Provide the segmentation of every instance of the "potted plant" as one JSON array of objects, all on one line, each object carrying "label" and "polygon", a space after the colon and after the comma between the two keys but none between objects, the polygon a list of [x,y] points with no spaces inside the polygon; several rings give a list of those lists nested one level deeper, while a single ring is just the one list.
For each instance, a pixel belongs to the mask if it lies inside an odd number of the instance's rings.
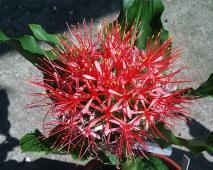
[{"label": "potted plant", "polygon": [[[0,42],[4,42],[12,46],[37,67],[43,74],[43,79],[29,82],[44,89],[46,93],[32,93],[40,99],[31,107],[44,106],[50,107],[47,115],[51,117],[44,123],[44,134],[37,130],[26,135],[20,141],[22,151],[28,151],[71,155],[73,159],[82,160],[91,160],[84,169],[102,169],[110,168],[126,170],[147,169],[181,169],[176,163],[162,154],[169,155],[170,150],[169,146],[173,144],[186,147],[192,152],[197,154],[205,150],[213,151],[213,133],[205,139],[196,138],[188,140],[175,136],[171,130],[179,120],[187,121],[189,117],[187,109],[191,101],[199,97],[212,96],[213,75],[203,84],[195,90],[190,87],[177,89],[177,85],[188,82],[175,77],[183,70],[175,62],[179,55],[179,51],[172,47],[172,41],[167,30],[163,28],[160,18],[164,8],[161,0],[123,0],[120,14],[117,20],[110,24],[104,21],[102,30],[98,31],[93,36],[92,23],[88,25],[84,21],[81,32],[74,27],[70,28],[71,37],[67,35],[59,35],[49,34],[38,25],[30,24],[33,36],[26,35],[18,38],[9,38],[0,31]],[[37,41],[43,41],[52,46],[52,50],[44,50],[38,46]]]}]

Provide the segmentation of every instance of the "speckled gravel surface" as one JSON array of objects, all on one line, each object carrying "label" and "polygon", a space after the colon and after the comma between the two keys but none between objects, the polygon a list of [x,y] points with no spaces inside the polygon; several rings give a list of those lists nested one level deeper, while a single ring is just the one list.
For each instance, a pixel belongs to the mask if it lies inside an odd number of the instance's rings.
[{"label": "speckled gravel surface", "polygon": [[[46,169],[82,169],[82,167],[77,167],[64,162],[73,162],[70,157],[59,155],[47,155],[27,153],[21,153],[18,141],[23,135],[32,130],[37,128],[41,129],[42,123],[44,116],[41,109],[33,109],[31,110],[25,109],[25,105],[31,102],[30,92],[40,90],[28,85],[24,81],[31,79],[33,74],[38,74],[30,63],[26,60],[18,53],[4,46],[0,46],[0,142],[0,170],[17,169],[31,169],[35,170]],[[175,44],[181,48],[183,56],[181,60],[188,68],[182,73],[191,80],[193,87],[198,87],[201,82],[205,81],[213,70],[213,24],[212,20],[213,16],[213,0],[177,0],[163,0],[166,8],[162,18],[164,25],[170,32],[173,35]],[[10,0],[0,0],[0,27],[10,35],[19,35],[30,31],[26,27],[26,23],[37,23],[41,24],[51,32],[64,32],[66,27],[65,20],[71,23],[75,23],[85,18],[100,18],[95,22],[98,24],[101,18],[105,16],[115,16],[120,6],[120,1],[107,1],[102,0],[98,1],[81,0],[79,4],[75,1],[68,2],[68,0],[56,1],[44,0],[46,1],[33,0],[26,2],[21,0],[17,2]],[[184,124],[175,130],[178,136],[189,138],[209,135],[209,131],[213,131],[213,99],[209,98],[195,100],[192,109],[192,117],[193,119],[188,129]],[[181,148],[174,149],[172,157],[180,163],[182,159],[183,154],[187,154],[191,159],[190,170],[209,170],[213,169],[213,154],[205,153],[196,158],[191,155],[185,150]],[[40,8],[42,4],[45,8]]]}]

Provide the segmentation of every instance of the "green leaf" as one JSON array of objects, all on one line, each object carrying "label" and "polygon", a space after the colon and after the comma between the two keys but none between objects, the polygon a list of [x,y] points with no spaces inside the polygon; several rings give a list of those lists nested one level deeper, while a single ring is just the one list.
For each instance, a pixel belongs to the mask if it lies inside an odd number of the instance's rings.
[{"label": "green leaf", "polygon": [[24,50],[26,50],[32,53],[39,54],[43,55],[44,54],[42,50],[38,45],[34,37],[26,35],[22,36],[18,38],[17,38],[13,40],[19,41]]},{"label": "green leaf", "polygon": [[112,165],[116,165],[120,162],[119,161],[115,155],[111,154],[108,155],[111,165],[112,163]]},{"label": "green leaf", "polygon": [[40,25],[34,24],[29,24],[29,26],[33,33],[35,37],[39,40],[47,42],[51,44],[52,45],[54,45],[58,43],[59,41],[56,34],[48,34]]},{"label": "green leaf", "polygon": [[98,157],[104,164],[117,165],[119,164],[119,161],[115,155],[110,153],[111,152],[107,152],[103,150],[99,150],[101,151],[96,152],[98,156]]},{"label": "green leaf", "polygon": [[0,32],[0,43],[5,43],[14,48],[15,49],[34,65],[39,64],[40,60],[40,58],[43,58],[47,56],[49,58],[53,60],[55,57],[51,51],[40,48],[36,40],[33,36],[25,35],[22,36],[17,38],[10,38],[5,35],[1,30]]},{"label": "green leaf", "polygon": [[183,146],[189,149],[192,153],[197,155],[198,154],[204,151],[208,151],[213,153],[213,132],[207,137],[203,139],[204,138],[195,138],[188,140],[178,137],[174,136],[172,132],[168,129],[161,123],[160,123],[156,125],[156,126],[163,135],[166,140],[167,138],[167,141],[161,138],[156,139],[156,142],[163,148],[168,146],[174,144],[174,145]]},{"label": "green leaf", "polygon": [[27,134],[21,138],[20,142],[21,148],[22,151],[25,152],[40,152],[47,153],[51,151],[51,148],[47,145],[43,139],[44,138],[42,134],[38,131],[40,130],[35,130],[34,132]]},{"label": "green leaf", "polygon": [[[62,149],[59,151],[57,148],[53,147],[52,147],[60,134],[52,135],[52,136],[47,138],[44,136],[42,134],[39,130],[36,129],[35,131],[25,135],[25,136],[22,137],[20,141],[21,149],[24,152],[40,152],[46,154],[50,153],[57,154],[62,154],[71,155],[74,160],[77,160],[78,158],[79,153],[79,149],[72,150],[68,152],[67,152],[66,148]],[[87,154],[86,154],[78,161],[84,161],[89,159],[89,155]]]},{"label": "green leaf", "polygon": [[205,82],[197,89],[196,90],[197,93],[201,96],[212,96],[213,98],[213,73],[211,73],[211,74],[206,82]]},{"label": "green leaf", "polygon": [[0,29],[0,42],[9,40],[9,39]]},{"label": "green leaf", "polygon": [[120,23],[122,28],[124,29],[127,21],[129,28],[134,24],[135,30],[138,26],[139,27],[138,34],[142,33],[142,36],[139,37],[136,43],[136,44],[139,48],[143,49],[146,47],[146,43],[148,39],[152,37],[153,35],[156,36],[161,30],[160,38],[160,42],[162,43],[167,39],[169,35],[167,30],[164,29],[161,20],[161,16],[164,10],[164,8],[163,3],[159,0],[123,0],[121,9],[120,14],[118,18],[119,23]]},{"label": "green leaf", "polygon": [[185,95],[190,96],[206,97],[209,96],[213,97],[213,73],[211,73],[207,81],[202,84],[199,88],[195,90],[196,89],[190,88],[185,94]]},{"label": "green leaf", "polygon": [[149,159],[143,158],[143,160],[142,160],[140,165],[137,170],[145,169],[148,170],[168,170],[167,166],[162,162],[162,160],[156,157],[150,157]]},{"label": "green leaf", "polygon": [[143,158],[139,158],[139,157],[137,158],[132,160],[128,160],[120,165],[122,165],[122,170],[168,170],[167,166],[165,165],[164,164],[159,158],[155,157],[149,157],[149,159]]}]

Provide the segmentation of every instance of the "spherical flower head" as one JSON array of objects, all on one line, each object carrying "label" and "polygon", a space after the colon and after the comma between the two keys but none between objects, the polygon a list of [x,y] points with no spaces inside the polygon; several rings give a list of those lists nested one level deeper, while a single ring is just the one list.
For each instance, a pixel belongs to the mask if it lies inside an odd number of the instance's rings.
[{"label": "spherical flower head", "polygon": [[[176,75],[183,69],[176,66],[175,59],[180,56],[177,49],[171,49],[171,39],[167,40],[160,46],[159,36],[148,41],[145,50],[141,50],[134,45],[137,38],[134,26],[128,31],[122,31],[117,21],[116,24],[109,27],[105,23],[102,31],[96,31],[93,36],[92,22],[88,27],[84,22],[82,31],[77,30],[75,27],[70,28],[71,35],[65,35],[60,38],[60,45],[54,48],[53,53],[57,57],[57,61],[52,61],[44,58],[43,64],[40,68],[44,74],[44,81],[32,83],[43,88],[47,92],[44,94],[37,94],[37,96],[42,97],[41,102],[52,107],[48,113],[54,118],[44,123],[45,127],[49,134],[57,136],[54,146],[59,149],[65,148],[69,151],[75,150],[79,150],[79,159],[88,152],[93,153],[103,149],[116,155],[118,158],[135,156],[134,146],[138,144],[148,148],[147,142],[162,134],[155,125],[160,122],[170,128],[175,125],[177,120],[182,119],[187,116],[186,105],[189,101],[182,95],[187,89],[175,89],[176,85],[184,82],[177,79]],[[46,102],[47,97],[51,99]]]}]

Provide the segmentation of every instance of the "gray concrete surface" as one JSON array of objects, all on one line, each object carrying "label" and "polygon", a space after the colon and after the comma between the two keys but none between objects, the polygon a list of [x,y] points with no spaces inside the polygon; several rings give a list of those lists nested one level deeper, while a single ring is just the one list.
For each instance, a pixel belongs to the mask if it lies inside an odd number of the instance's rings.
[{"label": "gray concrete surface", "polygon": [[[67,163],[73,162],[70,157],[66,156],[34,154],[30,153],[22,153],[18,145],[18,141],[23,135],[32,130],[37,128],[42,130],[42,121],[44,117],[43,110],[39,109],[25,109],[25,105],[30,103],[32,99],[29,94],[33,91],[39,90],[25,83],[26,80],[30,80],[35,73],[40,74],[34,70],[32,65],[19,54],[6,46],[0,46],[0,141],[0,170],[17,169],[31,169],[35,170],[44,169],[75,169],[76,167]],[[205,81],[211,72],[213,72],[213,14],[213,0],[163,0],[166,9],[162,17],[164,25],[170,32],[173,35],[175,44],[182,49],[182,58],[181,62],[188,67],[184,72],[184,76],[192,80],[192,87],[198,87],[201,82]],[[81,0],[78,4],[74,1],[63,0],[64,6],[58,1],[41,1],[31,0],[32,6],[36,3],[35,10],[31,7],[27,7],[25,1],[8,1],[0,0],[0,28],[12,35],[17,35],[28,32],[26,28],[26,23],[39,23],[52,32],[64,32],[66,27],[65,22],[68,17],[71,24],[86,18],[101,18],[104,16],[110,16],[118,11],[120,5],[120,1],[105,1],[101,0],[97,6],[94,6],[97,1]],[[189,124],[189,128],[183,124],[175,130],[176,134],[188,138],[208,135],[210,131],[213,131],[213,100],[209,98],[196,100],[191,108],[193,121]],[[182,148],[175,148],[172,157],[180,163],[183,155],[186,154],[191,158],[190,170],[209,170],[213,169],[213,154],[204,152],[201,156],[194,157]],[[43,5],[45,4],[45,8],[40,9],[38,4]],[[26,157],[28,161],[23,161]],[[48,15],[54,15],[54,18]],[[83,167],[78,167],[79,170]]]}]

